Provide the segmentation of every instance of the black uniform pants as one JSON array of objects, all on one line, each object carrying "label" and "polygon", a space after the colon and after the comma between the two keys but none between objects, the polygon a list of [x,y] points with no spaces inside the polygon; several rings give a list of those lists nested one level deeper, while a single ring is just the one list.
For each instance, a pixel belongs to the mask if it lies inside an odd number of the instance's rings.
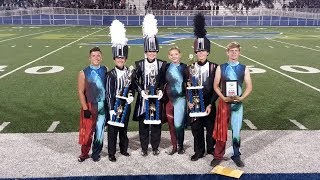
[{"label": "black uniform pants", "polygon": [[207,153],[209,154],[213,154],[214,150],[215,141],[213,138],[213,133],[215,117],[216,112],[214,106],[212,106],[211,112],[208,116],[202,117],[197,118],[195,121],[191,123],[191,127],[192,133],[194,137],[194,150],[195,154],[202,155],[204,155],[205,151],[205,145],[204,128],[206,128],[206,137]]},{"label": "black uniform pants", "polygon": [[[151,143],[152,149],[153,150],[157,150],[159,147],[160,142],[161,138],[161,129],[162,125],[161,124],[157,125],[154,125],[144,124],[145,114],[141,114],[143,115],[139,116],[139,136],[142,150],[145,151],[147,151],[149,142]],[[150,132],[151,130],[151,134]]]},{"label": "black uniform pants", "polygon": [[109,156],[115,155],[116,151],[117,137],[119,133],[119,142],[120,152],[127,152],[129,140],[127,134],[130,111],[127,113],[127,117],[125,122],[124,123],[124,127],[120,127],[116,126],[108,125],[108,152]]}]

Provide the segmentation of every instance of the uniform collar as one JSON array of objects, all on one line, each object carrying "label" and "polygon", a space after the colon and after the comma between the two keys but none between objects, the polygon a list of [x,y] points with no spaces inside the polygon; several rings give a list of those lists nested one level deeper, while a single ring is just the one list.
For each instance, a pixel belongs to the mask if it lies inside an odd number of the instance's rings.
[{"label": "uniform collar", "polygon": [[204,62],[198,61],[197,62],[198,65],[201,66],[205,65],[208,61],[207,58]]}]

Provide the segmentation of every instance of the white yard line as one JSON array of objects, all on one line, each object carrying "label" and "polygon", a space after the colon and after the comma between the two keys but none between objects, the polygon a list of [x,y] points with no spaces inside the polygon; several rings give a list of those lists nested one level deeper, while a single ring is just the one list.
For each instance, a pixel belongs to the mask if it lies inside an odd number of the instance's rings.
[{"label": "white yard line", "polygon": [[[272,68],[273,67],[270,67],[246,56],[241,54],[240,56],[241,56],[247,59],[264,67],[269,69],[282,75],[293,80],[306,86],[310,88],[319,92],[320,92],[320,89],[310,85],[310,84],[304,82],[300,80],[290,76],[282,72]],[[210,42],[216,45],[225,49],[227,48],[223,46],[210,40]],[[305,46],[294,45],[296,44],[287,43],[279,41],[280,42],[286,44],[287,44],[294,46],[303,47]],[[306,49],[313,50],[320,52],[320,50],[313,49],[311,48],[305,47]],[[184,31],[190,33],[190,32],[182,28],[180,28]],[[277,41],[275,40],[265,38],[272,41]],[[233,32],[235,33],[237,33],[238,32]],[[230,31],[232,32],[234,31]]]},{"label": "white yard line", "polygon": [[[319,92],[320,92],[320,89],[313,86],[300,80],[290,76],[273,68],[266,65],[255,60],[248,57],[244,55],[239,55],[247,59],[264,67],[269,69],[282,75],[293,80],[302,84],[306,86]],[[225,49],[227,48],[223,46],[210,40],[210,42],[216,45]],[[192,33],[182,28],[181,29],[186,32],[190,33]],[[318,51],[320,52],[320,50],[317,50],[313,49],[313,50]],[[290,44],[290,45],[292,44],[288,43],[286,44]],[[310,49],[312,50],[312,48],[308,48]],[[280,40],[279,42],[281,42]],[[297,44],[296,46],[298,46]]]},{"label": "white yard line", "polygon": [[269,38],[265,37],[265,39],[276,42],[283,44],[291,45],[292,46],[299,47],[305,49],[311,50],[315,51],[320,52],[320,50],[311,48],[308,47],[295,44],[285,42],[276,40]]},{"label": "white yard line", "polygon": [[54,132],[54,131],[58,125],[59,123],[60,125],[60,121],[53,121],[51,125],[48,129],[47,132]]},{"label": "white yard line", "polygon": [[71,27],[66,27],[62,28],[53,30],[45,31],[36,33],[30,34],[25,35],[11,38],[2,40],[0,40],[0,43],[3,42],[7,41],[21,38],[34,35],[41,34],[49,32],[51,32],[64,29],[69,28]]},{"label": "white yard line", "polygon": [[[240,55],[243,57],[247,59],[264,67],[269,69],[282,75],[293,80],[302,84],[306,86],[319,92],[320,92],[320,89],[313,86],[300,80],[286,74],[275,69],[264,64],[259,62],[244,55]],[[209,41],[212,43],[216,45],[225,49],[226,49],[225,47],[212,41]]]},{"label": "white yard line", "polygon": [[297,121],[295,120],[289,119],[289,121],[296,125],[299,129],[306,130],[307,128],[303,125]]},{"label": "white yard line", "polygon": [[87,37],[103,30],[104,29],[100,29],[100,30],[94,32],[80,38],[59,48],[36,59],[30,62],[15,69],[7,73],[0,76],[0,80],[1,79],[21,69],[27,66],[44,58],[64,48],[69,46],[70,45],[75,43]]},{"label": "white yard line", "polygon": [[250,120],[246,119],[243,120],[248,127],[253,130],[257,130],[257,128]]},{"label": "white yard line", "polygon": [[11,123],[9,122],[3,122],[0,126],[0,132],[9,124]]}]

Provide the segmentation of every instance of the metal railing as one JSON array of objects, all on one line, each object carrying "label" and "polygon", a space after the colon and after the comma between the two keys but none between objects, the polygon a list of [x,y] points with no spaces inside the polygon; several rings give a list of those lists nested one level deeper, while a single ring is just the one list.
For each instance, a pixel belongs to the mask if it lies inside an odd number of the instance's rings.
[{"label": "metal railing", "polygon": [[[133,14],[132,10],[114,9],[85,9],[67,8],[45,7],[43,8],[35,8],[11,10],[0,11],[0,24],[31,24],[74,25],[109,25],[112,20],[116,18],[124,21],[126,25],[140,26],[144,15],[137,15]],[[209,10],[200,12],[204,14],[209,25],[214,26],[261,26],[282,25],[286,26],[293,25],[320,25],[320,13],[313,13],[293,11],[288,11],[265,9],[258,9],[246,11],[224,9],[219,11]],[[146,13],[151,13],[155,15],[159,21],[159,25],[168,26],[188,26],[192,25],[193,16],[201,11],[198,10],[153,10]]]},{"label": "metal railing", "polygon": [[[313,9],[314,12],[290,11],[277,10],[267,9],[256,9],[247,11],[245,10],[238,10],[224,9],[222,10],[187,10],[149,10],[145,13],[151,13],[157,16],[193,16],[199,12],[203,13],[206,16],[277,16],[299,18],[306,18],[319,19],[320,15],[320,10],[316,12],[316,9]],[[143,14],[136,14],[136,12],[132,10],[126,9],[81,9],[71,8],[49,7],[45,7],[41,8],[18,9],[14,10],[6,10],[0,11],[0,17],[11,16],[36,15],[42,14],[53,15],[90,15],[117,16],[122,15],[126,16],[131,15],[145,15]]]}]

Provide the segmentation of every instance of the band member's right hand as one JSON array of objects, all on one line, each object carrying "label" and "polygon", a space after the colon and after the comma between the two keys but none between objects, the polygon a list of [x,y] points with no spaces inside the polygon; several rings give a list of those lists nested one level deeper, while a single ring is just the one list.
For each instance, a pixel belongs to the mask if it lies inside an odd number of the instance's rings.
[{"label": "band member's right hand", "polygon": [[194,106],[194,104],[189,102],[188,101],[188,105],[189,109],[192,109]]},{"label": "band member's right hand", "polygon": [[114,110],[110,110],[109,113],[110,119],[109,119],[111,122],[113,115],[117,115],[116,114]]},{"label": "band member's right hand", "polygon": [[130,104],[133,102],[134,98],[133,96],[129,96],[126,100],[127,103]]},{"label": "band member's right hand", "polygon": [[145,99],[146,99],[147,96],[144,90],[142,90],[141,93],[142,98]]},{"label": "band member's right hand", "polygon": [[88,110],[83,110],[84,112],[84,118],[89,119],[91,117],[92,113],[91,114],[90,110],[86,109]]}]

